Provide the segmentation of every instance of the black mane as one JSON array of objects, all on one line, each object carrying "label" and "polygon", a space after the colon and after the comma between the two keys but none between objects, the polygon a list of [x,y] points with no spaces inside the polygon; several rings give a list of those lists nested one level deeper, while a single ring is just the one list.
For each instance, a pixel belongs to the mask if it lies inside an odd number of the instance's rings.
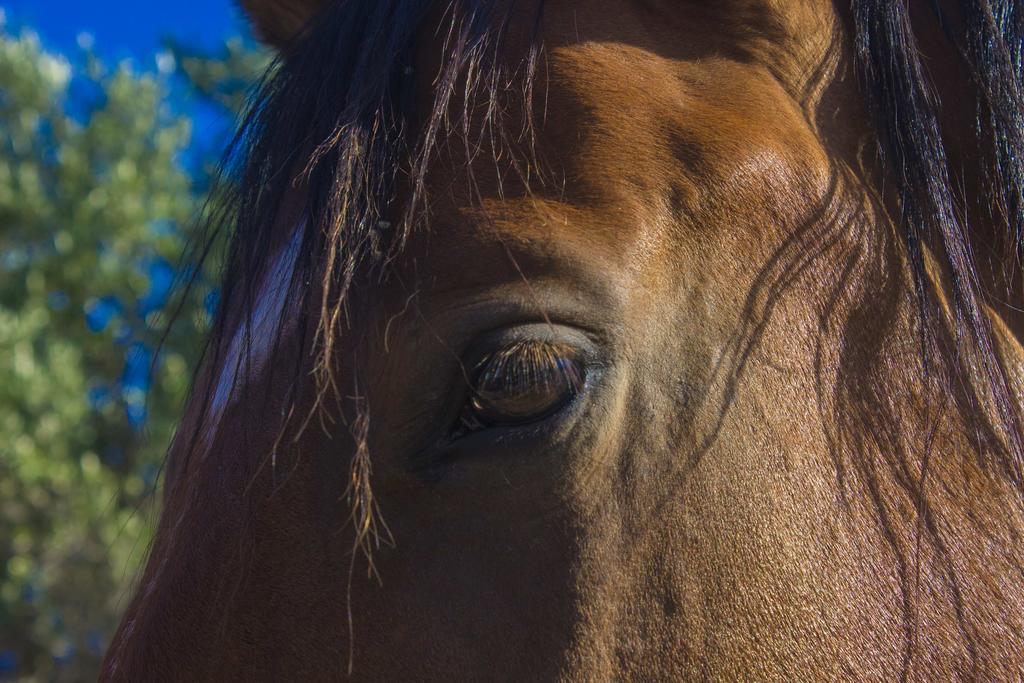
[{"label": "black mane", "polygon": [[1004,370],[997,357],[979,283],[976,254],[980,246],[1008,251],[1010,280],[1016,275],[1024,249],[1024,101],[1021,97],[1024,12],[1017,0],[963,0],[945,12],[937,0],[931,0],[931,10],[946,37],[946,48],[954,52],[976,93],[974,130],[977,153],[964,156],[963,162],[976,164],[959,171],[980,176],[994,209],[987,218],[1003,228],[994,236],[1002,245],[981,245],[964,218],[972,207],[960,188],[954,186],[950,157],[940,123],[940,102],[929,80],[907,2],[899,0],[853,0],[856,59],[879,138],[880,155],[895,177],[901,213],[899,223],[911,265],[925,337],[932,333],[934,294],[926,276],[922,245],[928,245],[949,277],[958,332],[957,354],[966,359],[975,359],[982,365],[1009,449],[1001,465],[1018,487],[1024,487],[1024,446],[1018,412]]}]

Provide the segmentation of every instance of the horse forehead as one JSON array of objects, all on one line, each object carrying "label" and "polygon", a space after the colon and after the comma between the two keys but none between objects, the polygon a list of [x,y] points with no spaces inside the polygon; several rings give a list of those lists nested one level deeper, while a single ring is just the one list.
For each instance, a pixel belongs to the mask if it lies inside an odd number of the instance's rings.
[{"label": "horse forehead", "polygon": [[553,49],[589,43],[618,43],[635,47],[669,59],[689,61],[723,57],[759,64],[769,69],[796,92],[814,75],[812,67],[826,59],[842,33],[841,21],[834,3],[829,0],[630,0],[546,0],[544,7],[543,37],[545,45]]},{"label": "horse forehead", "polygon": [[796,97],[776,75],[762,66],[721,57],[684,60],[667,58],[643,49],[617,43],[588,43],[555,50],[552,57],[552,80],[546,120],[545,150],[577,181],[604,180],[609,189],[671,183],[693,186],[688,194],[692,199],[710,184],[724,185],[745,169],[772,169],[778,181],[791,182],[792,169],[819,170],[829,165],[809,112],[814,103]]},{"label": "horse forehead", "polygon": [[[624,258],[623,240],[641,238],[667,221],[691,233],[709,230],[722,221],[710,215],[723,209],[750,214],[767,205],[780,206],[795,198],[794,209],[827,192],[833,162],[798,102],[766,70],[727,61],[678,62],[624,44],[588,43],[559,49],[551,54],[552,69],[538,141],[541,181],[529,189],[481,183],[482,206],[456,192],[453,205],[438,207],[471,234],[455,229],[451,238],[467,246],[484,226],[513,240],[535,237],[544,242],[556,235],[566,243],[579,242],[582,249]],[[480,178],[486,178],[490,158],[479,162]]]},{"label": "horse forehead", "polygon": [[[517,258],[532,252],[538,271],[561,272],[566,261],[587,262],[597,271],[609,267],[625,274],[636,270],[644,260],[685,270],[687,259],[679,257],[686,244],[726,225],[780,226],[788,221],[756,219],[758,210],[789,206],[795,212],[826,191],[831,163],[805,114],[807,103],[797,99],[804,85],[785,81],[782,55],[797,53],[787,37],[798,21],[813,24],[799,12],[795,18],[766,2],[687,3],[603,2],[584,4],[555,1],[545,6],[543,42],[548,60],[537,87],[538,160],[547,179],[527,189],[489,181],[495,161],[483,154],[477,160],[476,196],[470,197],[452,180],[462,177],[458,168],[443,169],[433,177],[445,191],[435,193],[433,244],[428,269],[455,289],[493,278],[519,279],[522,260],[503,274],[493,264],[507,262],[506,249],[511,246]],[[814,56],[808,48],[800,73],[812,72]],[[482,275],[471,263],[488,264]]]},{"label": "horse forehead", "polygon": [[[818,0],[722,0],[714,3],[679,0],[600,0],[588,4],[558,0],[545,5],[543,40],[549,59],[543,116],[560,141],[572,140],[558,126],[581,127],[608,122],[625,135],[645,128],[661,135],[675,131],[709,144],[716,137],[750,137],[751,130],[737,131],[738,122],[753,123],[780,139],[790,137],[784,128],[802,124],[817,104],[826,86],[830,84],[846,42],[842,22],[831,3]],[[796,107],[806,113],[795,119],[782,110]]]}]

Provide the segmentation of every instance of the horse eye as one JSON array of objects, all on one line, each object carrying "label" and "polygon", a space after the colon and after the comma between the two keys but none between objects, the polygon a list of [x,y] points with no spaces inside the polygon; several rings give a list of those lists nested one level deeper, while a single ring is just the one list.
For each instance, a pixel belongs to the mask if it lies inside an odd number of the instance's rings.
[{"label": "horse eye", "polygon": [[524,341],[515,343],[487,356],[476,366],[471,396],[461,415],[459,427],[461,431],[469,432],[492,426],[508,426],[523,425],[538,421],[553,414],[566,405],[582,387],[583,368],[574,349],[565,345],[538,341]]}]

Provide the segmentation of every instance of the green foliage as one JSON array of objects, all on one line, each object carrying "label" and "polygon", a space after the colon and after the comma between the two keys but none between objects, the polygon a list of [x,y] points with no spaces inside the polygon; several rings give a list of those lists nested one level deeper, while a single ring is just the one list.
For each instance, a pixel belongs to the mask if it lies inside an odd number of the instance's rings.
[{"label": "green foliage", "polygon": [[229,115],[234,115],[243,110],[249,92],[254,84],[253,76],[264,72],[269,65],[269,54],[260,50],[254,50],[238,37],[227,41],[222,52],[214,56],[193,50],[184,45],[172,42],[170,50],[196,94],[220,107]]},{"label": "green foliage", "polygon": [[[190,264],[178,262],[203,199],[183,160],[190,143],[190,122],[172,111],[171,76],[137,71],[127,62],[110,69],[88,54],[76,65],[45,50],[31,32],[15,37],[0,31],[0,679],[10,675],[27,680],[85,680],[93,677],[147,547],[155,515],[154,488],[161,460],[177,420],[208,319],[209,278],[201,272],[155,362],[152,353],[160,344],[173,297],[172,279],[180,280]],[[227,107],[239,107],[241,100],[231,95],[265,62],[236,43],[225,59],[190,57],[203,97],[217,92]]]}]

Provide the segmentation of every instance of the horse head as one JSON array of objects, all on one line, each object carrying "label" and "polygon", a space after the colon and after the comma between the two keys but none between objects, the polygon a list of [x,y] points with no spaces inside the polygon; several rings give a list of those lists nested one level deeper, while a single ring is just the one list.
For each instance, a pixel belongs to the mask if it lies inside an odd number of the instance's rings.
[{"label": "horse head", "polygon": [[1024,665],[1020,420],[1022,301],[1016,262],[1022,213],[1021,10],[1010,2],[919,3],[744,0],[336,1],[245,0],[259,34],[280,50],[236,141],[222,226],[231,234],[220,312],[168,461],[163,512],[145,571],[105,661],[107,679],[619,680],[1015,677]]}]

